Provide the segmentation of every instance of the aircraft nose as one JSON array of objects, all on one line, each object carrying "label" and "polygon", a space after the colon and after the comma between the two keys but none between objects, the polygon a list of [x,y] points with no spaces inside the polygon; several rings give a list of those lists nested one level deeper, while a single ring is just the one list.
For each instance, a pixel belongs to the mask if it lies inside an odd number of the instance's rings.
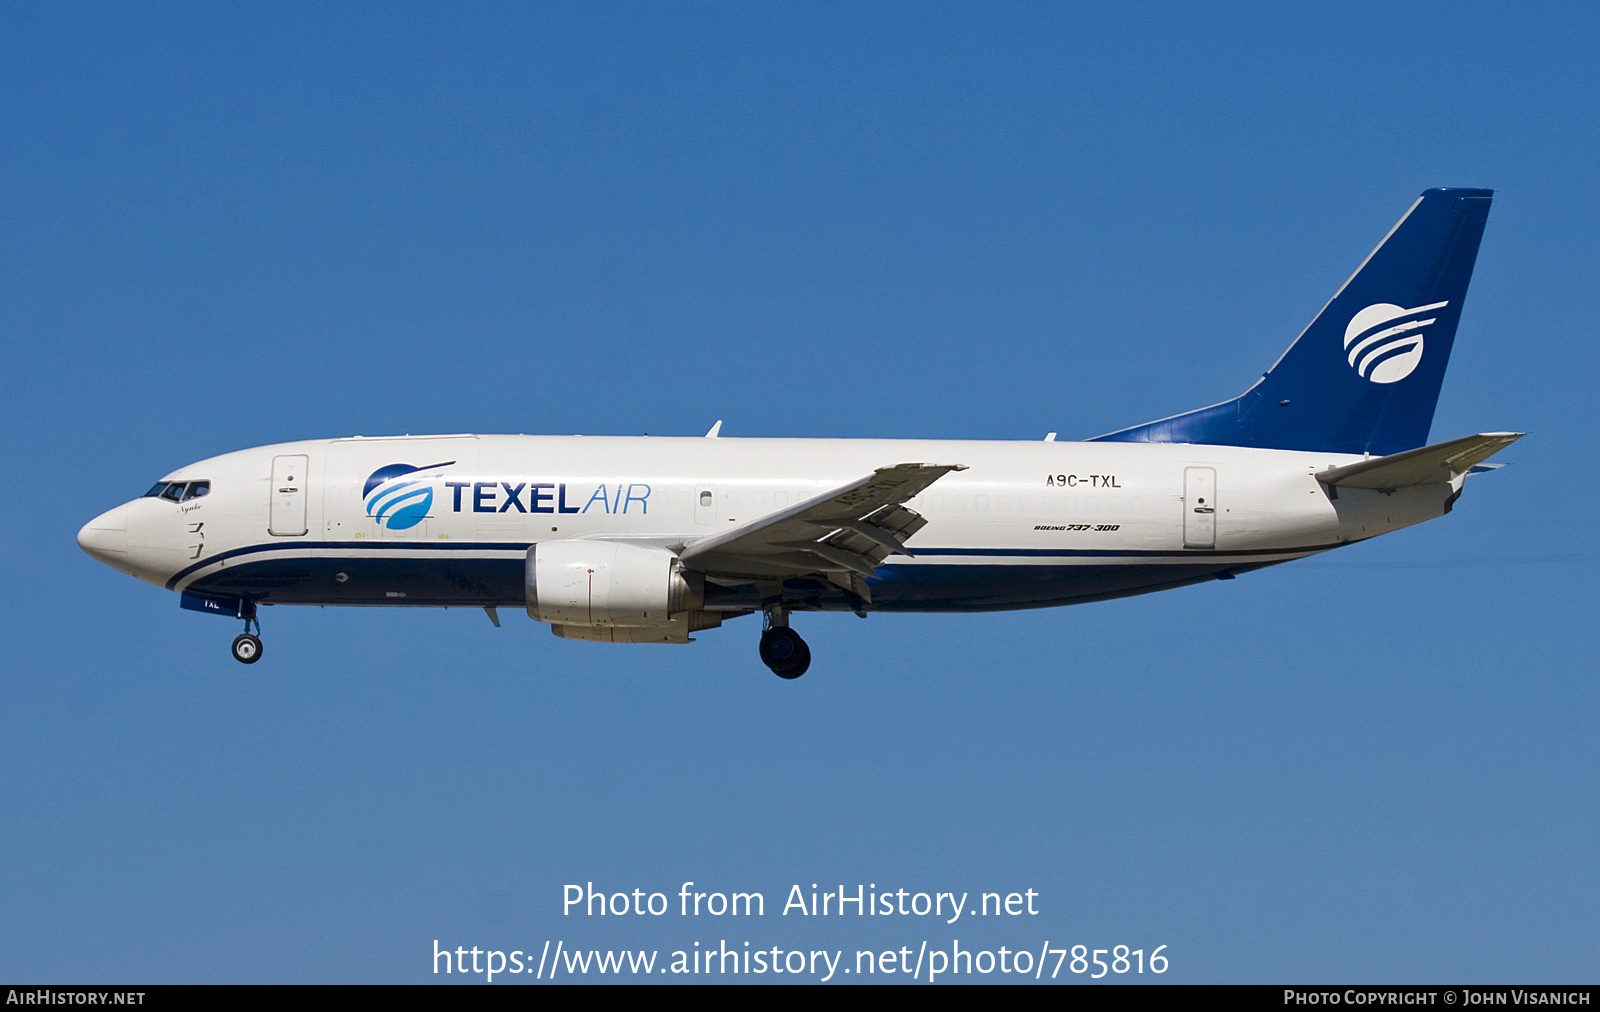
[{"label": "aircraft nose", "polygon": [[129,571],[127,525],[128,506],[123,504],[93,519],[78,532],[77,541],[80,548],[97,561],[124,572]]}]

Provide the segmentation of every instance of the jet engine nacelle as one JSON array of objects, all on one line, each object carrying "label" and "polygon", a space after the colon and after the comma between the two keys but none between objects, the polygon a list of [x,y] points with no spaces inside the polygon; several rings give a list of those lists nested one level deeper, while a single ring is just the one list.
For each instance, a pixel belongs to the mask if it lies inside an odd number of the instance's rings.
[{"label": "jet engine nacelle", "polygon": [[703,577],[683,570],[676,556],[670,551],[605,541],[567,540],[537,543],[526,553],[525,592],[527,611],[531,618],[557,626],[601,628],[653,628],[673,625],[672,615],[695,610],[703,604]]}]

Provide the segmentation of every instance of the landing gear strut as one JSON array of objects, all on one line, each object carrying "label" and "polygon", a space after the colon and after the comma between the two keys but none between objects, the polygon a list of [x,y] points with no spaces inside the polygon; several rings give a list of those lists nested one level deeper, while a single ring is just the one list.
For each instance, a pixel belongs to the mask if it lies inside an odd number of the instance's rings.
[{"label": "landing gear strut", "polygon": [[[261,657],[264,649],[261,639],[259,638],[260,626],[254,602],[247,600],[243,603],[242,613],[245,623],[245,632],[237,637],[232,644],[232,653],[235,659],[242,663],[253,664]],[[255,635],[250,632],[253,623],[255,630]]]},{"label": "landing gear strut", "polygon": [[798,678],[807,671],[811,658],[809,648],[803,639],[788,626],[787,610],[780,607],[768,610],[766,617],[767,625],[761,636],[759,650],[762,661],[779,677],[787,679]]}]

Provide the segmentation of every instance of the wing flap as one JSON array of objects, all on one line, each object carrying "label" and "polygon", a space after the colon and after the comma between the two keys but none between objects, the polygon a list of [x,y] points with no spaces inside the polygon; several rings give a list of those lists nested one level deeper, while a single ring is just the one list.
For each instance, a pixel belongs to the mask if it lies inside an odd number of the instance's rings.
[{"label": "wing flap", "polygon": [[1318,480],[1326,485],[1387,491],[1406,486],[1453,482],[1457,476],[1467,473],[1490,456],[1519,439],[1524,433],[1501,432],[1478,434],[1325,470],[1316,474]]}]

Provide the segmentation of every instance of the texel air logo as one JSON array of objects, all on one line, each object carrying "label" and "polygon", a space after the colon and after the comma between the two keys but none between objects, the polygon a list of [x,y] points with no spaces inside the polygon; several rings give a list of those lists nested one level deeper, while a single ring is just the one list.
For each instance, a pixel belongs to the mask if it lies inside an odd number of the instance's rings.
[{"label": "texel air logo", "polygon": [[1424,354],[1424,328],[1436,322],[1436,318],[1420,318],[1425,314],[1446,307],[1447,301],[1408,309],[1385,303],[1374,304],[1357,312],[1347,326],[1344,343],[1349,364],[1361,376],[1374,383],[1389,384],[1404,379],[1418,366]]},{"label": "texel air logo", "polygon": [[434,501],[434,480],[442,476],[437,471],[454,463],[450,461],[421,467],[398,463],[379,468],[368,477],[363,490],[366,513],[383,526],[392,530],[404,530],[414,527],[427,517]]}]

